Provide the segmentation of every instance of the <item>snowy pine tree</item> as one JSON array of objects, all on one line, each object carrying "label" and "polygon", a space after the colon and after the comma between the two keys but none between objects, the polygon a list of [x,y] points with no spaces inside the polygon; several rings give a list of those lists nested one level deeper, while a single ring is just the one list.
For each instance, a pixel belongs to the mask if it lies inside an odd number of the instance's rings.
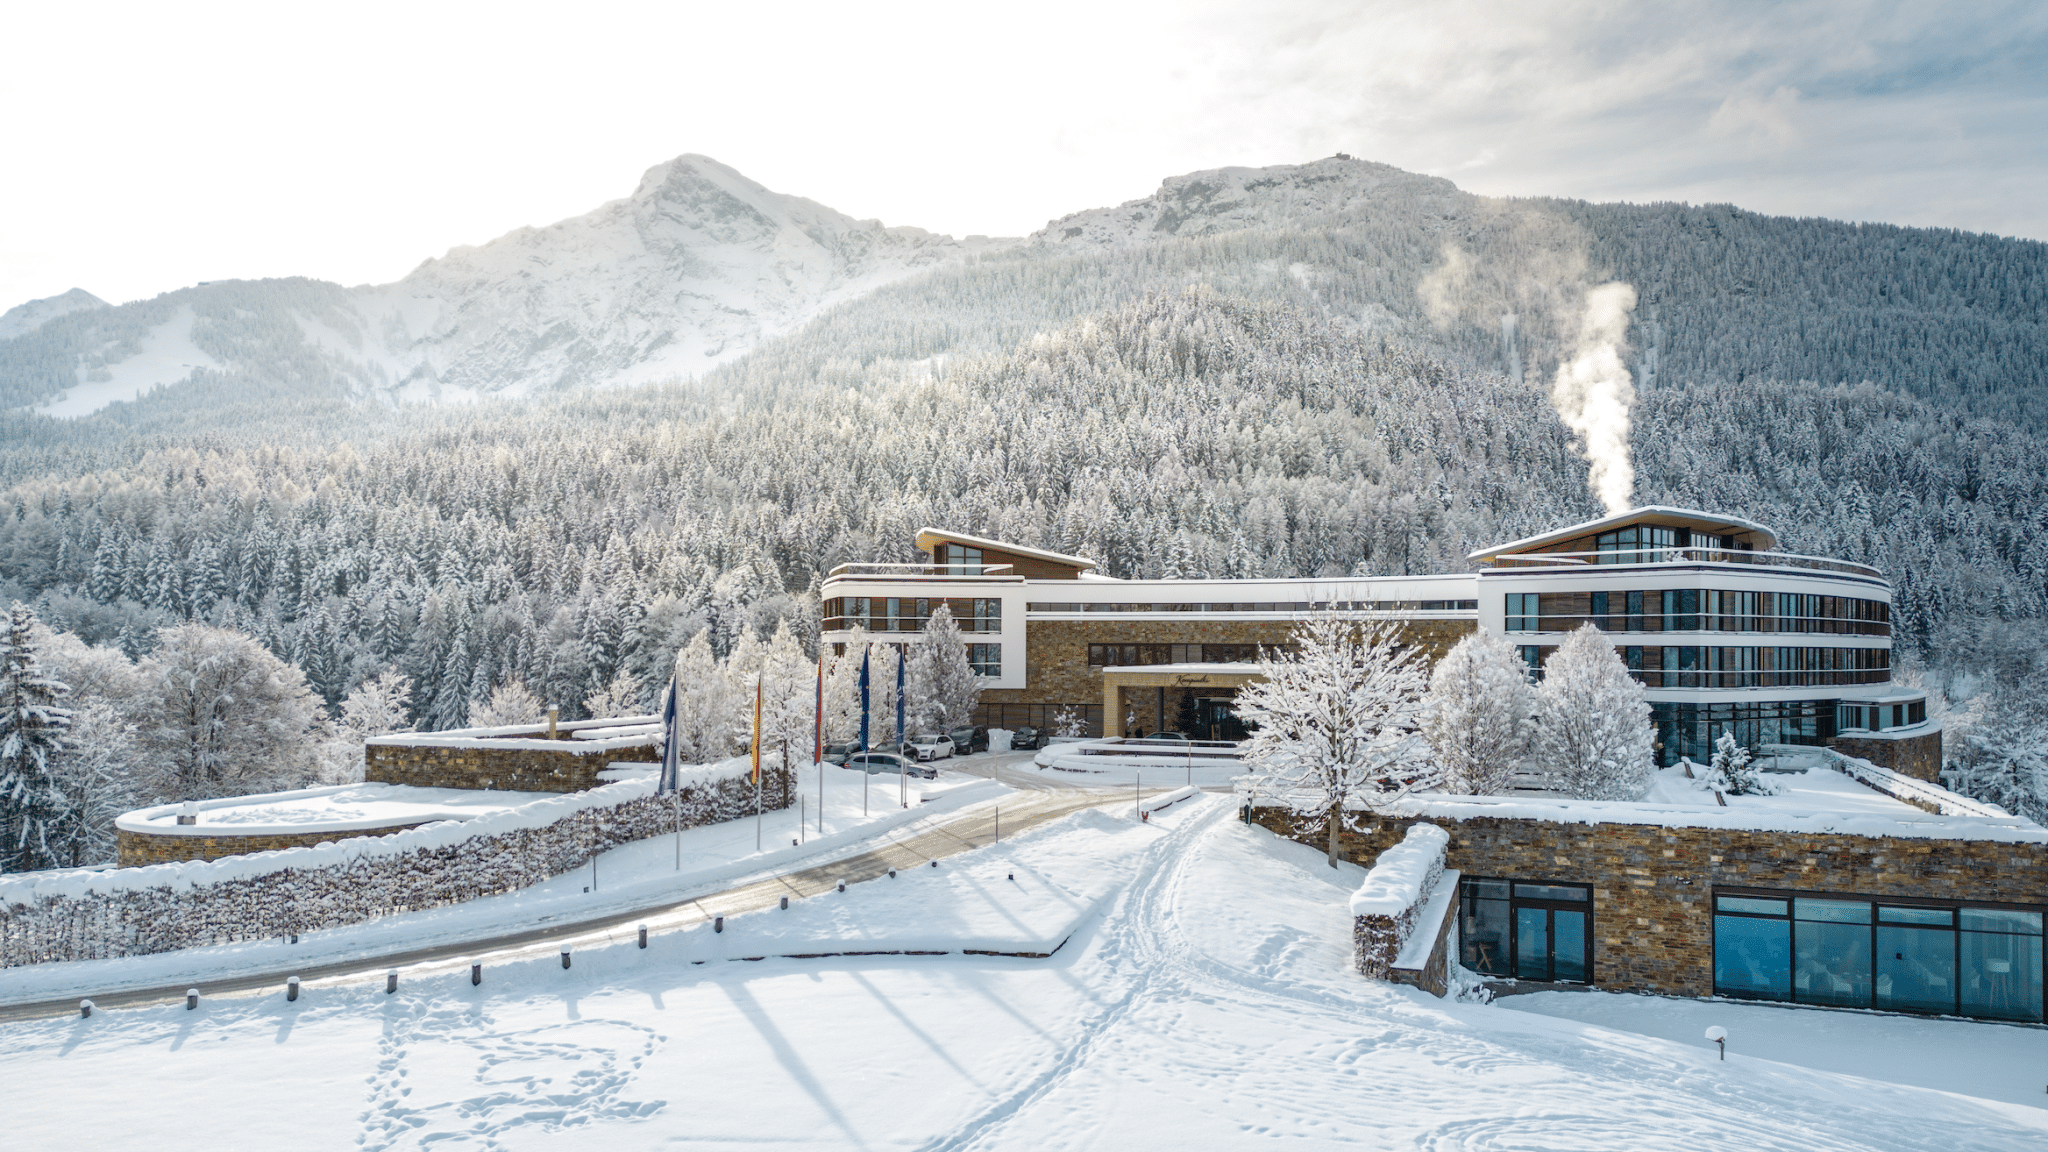
[{"label": "snowy pine tree", "polygon": [[77,702],[64,750],[55,760],[55,774],[67,802],[57,854],[62,865],[73,867],[110,862],[116,859],[116,818],[146,802],[139,789],[141,764],[132,721],[113,701],[94,695]]},{"label": "snowy pine tree", "polygon": [[1464,637],[1438,661],[1432,673],[1421,727],[1444,771],[1444,789],[1449,792],[1500,795],[1508,791],[1510,779],[1529,752],[1538,697],[1516,645],[1499,636],[1482,629]]},{"label": "snowy pine tree", "polygon": [[926,694],[926,725],[942,730],[969,724],[981,694],[981,681],[974,673],[961,632],[948,607],[942,603],[933,609],[919,643],[922,685]]},{"label": "snowy pine tree", "polygon": [[1695,780],[1696,786],[1702,789],[1716,791],[1725,795],[1775,795],[1778,790],[1775,785],[1764,779],[1753,763],[1750,751],[1739,746],[1732,732],[1723,732],[1716,742],[1710,765]]},{"label": "snowy pine tree", "polygon": [[1592,800],[1638,800],[1647,794],[1654,777],[1654,732],[1642,686],[1630,676],[1619,655],[1599,631],[1588,624],[1567,635],[1544,666],[1533,744],[1533,758],[1552,789],[1570,797]]},{"label": "snowy pine tree", "polygon": [[1264,653],[1254,667],[1264,679],[1240,689],[1236,711],[1254,728],[1243,757],[1252,770],[1240,780],[1240,790],[1250,799],[1280,801],[1302,819],[1302,829],[1326,833],[1330,867],[1338,865],[1338,831],[1348,823],[1347,807],[1360,806],[1377,813],[1414,790],[1433,787],[1439,772],[1419,731],[1425,679],[1419,649],[1398,644],[1400,629],[1386,622],[1361,622],[1330,612],[1296,627],[1293,653]]},{"label": "snowy pine tree", "polygon": [[53,867],[68,862],[64,853],[74,803],[56,769],[74,713],[59,703],[70,693],[67,685],[48,676],[39,665],[34,639],[35,616],[18,601],[12,607],[0,661],[0,871],[22,871]]}]

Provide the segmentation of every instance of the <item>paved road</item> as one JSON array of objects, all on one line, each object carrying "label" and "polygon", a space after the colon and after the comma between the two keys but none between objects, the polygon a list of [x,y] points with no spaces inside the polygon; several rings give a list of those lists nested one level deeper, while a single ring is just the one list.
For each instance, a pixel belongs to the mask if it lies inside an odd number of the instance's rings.
[{"label": "paved road", "polygon": [[[471,958],[491,963],[555,954],[565,942],[582,948],[633,940],[637,924],[646,923],[651,933],[696,927],[718,916],[773,908],[785,894],[793,900],[833,891],[841,880],[851,884],[886,876],[890,870],[914,867],[976,848],[1089,807],[1125,801],[1122,792],[1043,788],[1037,791],[970,808],[943,824],[848,857],[691,898],[585,920],[555,924],[490,937],[333,963],[310,965],[199,983],[203,996],[267,993],[282,994],[288,976],[299,975],[304,987],[381,980],[386,970],[395,967],[425,972],[457,970]],[[187,984],[88,995],[102,1009],[183,1001]],[[79,997],[0,1007],[0,1022],[75,1014]]]}]

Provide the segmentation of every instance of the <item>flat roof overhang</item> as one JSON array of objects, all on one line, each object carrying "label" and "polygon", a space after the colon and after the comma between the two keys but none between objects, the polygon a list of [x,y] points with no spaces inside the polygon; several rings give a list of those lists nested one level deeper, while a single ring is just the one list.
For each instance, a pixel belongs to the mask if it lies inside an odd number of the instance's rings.
[{"label": "flat roof overhang", "polygon": [[1774,531],[1753,521],[1711,512],[1665,506],[1648,506],[1562,528],[1519,540],[1468,553],[1468,560],[1484,563],[1503,553],[1525,551],[1546,545],[1640,522],[1654,522],[1718,533],[1748,533],[1760,536],[1762,547],[1768,549],[1777,547],[1778,539]]}]

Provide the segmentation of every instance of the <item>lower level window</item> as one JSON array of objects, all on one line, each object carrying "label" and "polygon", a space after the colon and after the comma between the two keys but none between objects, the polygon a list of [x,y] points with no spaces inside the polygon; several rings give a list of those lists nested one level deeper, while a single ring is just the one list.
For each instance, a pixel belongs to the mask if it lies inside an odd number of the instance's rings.
[{"label": "lower level window", "polygon": [[1987,907],[1927,902],[1908,905],[1877,899],[1814,893],[1715,893],[1714,950],[1715,992],[1720,995],[1823,1005],[2033,1021],[2043,1021],[2043,914],[2040,909]]},{"label": "lower level window", "polygon": [[1002,675],[1001,660],[1001,645],[992,643],[967,644],[969,662],[975,675],[990,678],[998,678]]},{"label": "lower level window", "polygon": [[1461,882],[1461,960],[1466,967],[1485,975],[1540,981],[1591,982],[1592,911],[1591,892],[1587,886],[1497,879],[1469,878]]}]

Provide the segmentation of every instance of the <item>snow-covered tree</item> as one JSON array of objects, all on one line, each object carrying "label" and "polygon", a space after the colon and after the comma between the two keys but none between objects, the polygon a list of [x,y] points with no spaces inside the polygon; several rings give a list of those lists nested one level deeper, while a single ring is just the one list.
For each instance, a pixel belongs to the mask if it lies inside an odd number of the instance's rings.
[{"label": "snow-covered tree", "polygon": [[707,629],[698,632],[678,654],[674,672],[679,679],[679,707],[678,712],[679,754],[685,762],[710,762],[730,755],[739,748],[731,718],[733,687],[712,652],[709,633]]},{"label": "snow-covered tree", "polygon": [[160,630],[157,646],[142,664],[143,689],[138,710],[138,739],[152,760],[151,792],[175,799],[198,799],[301,786],[318,776],[321,711],[302,674],[276,657],[248,634],[198,622]]},{"label": "snow-covered tree", "polygon": [[1337,866],[1339,831],[1352,819],[1345,810],[1352,805],[1379,812],[1411,792],[1436,785],[1440,773],[1419,730],[1426,681],[1419,649],[1401,645],[1399,627],[1383,621],[1360,621],[1332,611],[1296,627],[1293,652],[1262,653],[1254,668],[1264,679],[1239,690],[1236,712],[1254,727],[1243,757],[1252,770],[1239,783],[1247,798],[1279,801],[1301,818],[1303,830],[1326,833],[1330,866]]},{"label": "snow-covered tree", "polygon": [[592,693],[584,702],[584,712],[591,718],[613,718],[643,714],[644,687],[638,677],[629,672],[621,671],[601,690]]},{"label": "snow-covered tree", "polygon": [[1512,643],[1482,628],[1464,637],[1436,663],[1432,673],[1421,727],[1443,769],[1445,791],[1493,795],[1504,794],[1514,773],[1528,753],[1537,705],[1537,692],[1529,680],[1527,666]]},{"label": "snow-covered tree", "polygon": [[1945,749],[1948,761],[1943,776],[1948,786],[1959,793],[2038,821],[2048,821],[2048,714],[2044,714],[2040,692],[2048,686],[2038,677],[2029,677],[2015,688],[1989,693],[1971,702],[1970,722]]},{"label": "snow-covered tree", "polygon": [[806,656],[788,622],[780,621],[766,648],[761,666],[763,685],[763,759],[787,746],[794,763],[808,763],[813,743],[815,708],[815,667]]},{"label": "snow-covered tree", "polygon": [[322,782],[328,784],[354,783],[363,779],[365,770],[364,747],[369,738],[410,729],[410,698],[412,683],[403,673],[394,668],[360,684],[339,704],[338,714],[328,728],[328,738],[323,749]]},{"label": "snow-covered tree", "polygon": [[1716,791],[1725,795],[1775,795],[1779,789],[1765,779],[1755,766],[1750,752],[1738,744],[1732,732],[1723,732],[1716,742],[1710,765],[1694,778],[1696,786],[1702,789]]},{"label": "snow-covered tree", "polygon": [[1654,732],[1642,686],[1630,676],[1618,653],[1598,630],[1588,624],[1567,635],[1544,666],[1544,677],[1538,693],[1537,723],[1532,746],[1533,759],[1552,789],[1574,798],[1594,800],[1637,800],[1646,795],[1654,779]]},{"label": "snow-covered tree", "polygon": [[140,751],[135,739],[134,726],[126,712],[104,697],[94,695],[78,701],[63,752],[55,760],[55,774],[67,803],[57,855],[63,865],[75,867],[114,861],[116,853],[115,819],[146,802],[138,787],[141,777]]},{"label": "snow-covered tree", "polygon": [[34,639],[35,616],[26,606],[16,601],[12,607],[0,655],[0,871],[25,871],[65,864],[66,823],[74,805],[56,770],[74,714],[62,702],[71,690],[40,668]]},{"label": "snow-covered tree", "polygon": [[472,704],[469,711],[469,722],[473,727],[488,728],[538,724],[546,721],[546,706],[521,678],[513,677],[495,686],[486,700]]},{"label": "snow-covered tree", "polygon": [[915,647],[913,664],[922,693],[923,726],[942,730],[970,723],[982,689],[968,658],[964,638],[948,607],[942,604],[933,609],[919,642]]},{"label": "snow-covered tree", "polygon": [[1084,712],[1080,707],[1071,704],[1061,706],[1052,716],[1051,724],[1054,735],[1065,737],[1083,737],[1087,735],[1087,723]]}]

